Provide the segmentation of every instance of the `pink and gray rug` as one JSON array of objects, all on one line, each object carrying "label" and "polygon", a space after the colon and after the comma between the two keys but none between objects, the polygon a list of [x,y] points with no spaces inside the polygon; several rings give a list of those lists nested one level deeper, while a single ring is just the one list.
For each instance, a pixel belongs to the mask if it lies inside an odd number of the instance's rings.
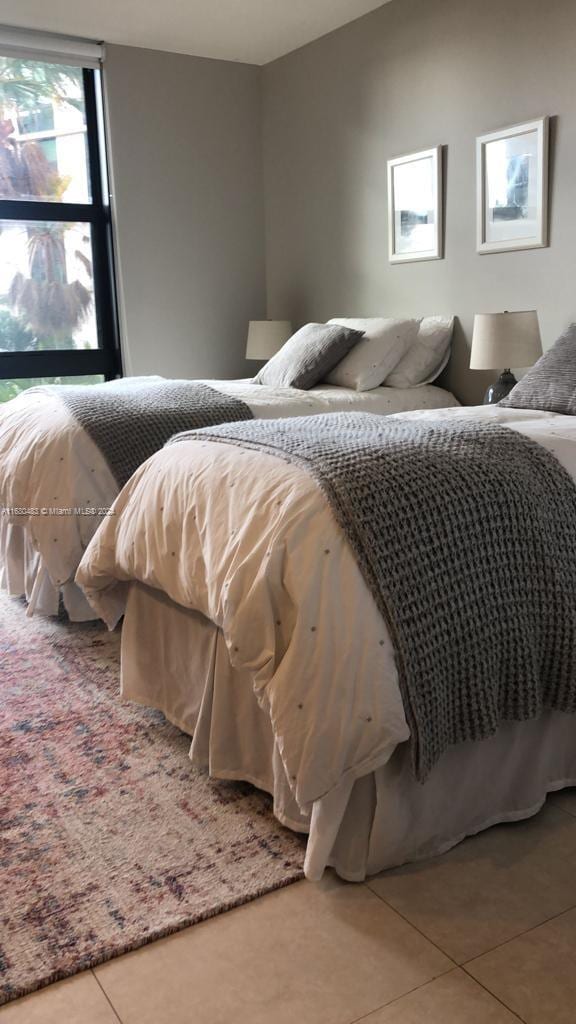
[{"label": "pink and gray rug", "polygon": [[119,636],[100,627],[26,618],[23,605],[0,594],[0,1004],[301,878],[304,850],[303,839],[280,827],[272,816],[269,799],[248,785],[212,782],[192,768],[187,756],[190,741],[157,713],[121,702],[118,696]]}]

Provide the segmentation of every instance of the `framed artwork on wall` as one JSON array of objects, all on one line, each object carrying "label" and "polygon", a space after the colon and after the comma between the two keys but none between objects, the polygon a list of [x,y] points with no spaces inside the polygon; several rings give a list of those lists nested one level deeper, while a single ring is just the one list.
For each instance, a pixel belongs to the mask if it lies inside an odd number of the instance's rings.
[{"label": "framed artwork on wall", "polygon": [[479,253],[490,253],[548,246],[548,176],[549,120],[547,116],[477,137],[477,248]]},{"label": "framed artwork on wall", "polygon": [[388,161],[389,260],[394,263],[441,259],[443,255],[442,248],[442,199],[443,195],[442,180],[442,146],[432,148]]}]

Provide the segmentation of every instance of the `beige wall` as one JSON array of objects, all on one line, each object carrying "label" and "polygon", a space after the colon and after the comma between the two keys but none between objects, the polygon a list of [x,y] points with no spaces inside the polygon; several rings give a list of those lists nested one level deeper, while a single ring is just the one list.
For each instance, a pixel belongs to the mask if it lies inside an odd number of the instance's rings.
[{"label": "beige wall", "polygon": [[[462,319],[447,382],[463,401],[478,401],[491,374],[476,374],[468,370],[468,345],[474,312],[538,308],[546,346],[576,314],[576,3],[571,0],[394,0],[374,13],[264,68],[264,140],[268,297],[268,315],[300,321],[343,315],[455,313]],[[475,135],[542,114],[552,114],[551,248],[481,256],[475,252]],[[387,257],[386,159],[440,143],[447,147],[446,257],[443,261],[390,266]]]},{"label": "beige wall", "polygon": [[245,65],[111,45],[107,47],[105,82],[111,148],[121,291],[123,347],[127,372],[222,378],[239,376],[248,372],[244,357],[248,319],[261,317],[265,311],[264,240],[261,149],[261,69]]}]

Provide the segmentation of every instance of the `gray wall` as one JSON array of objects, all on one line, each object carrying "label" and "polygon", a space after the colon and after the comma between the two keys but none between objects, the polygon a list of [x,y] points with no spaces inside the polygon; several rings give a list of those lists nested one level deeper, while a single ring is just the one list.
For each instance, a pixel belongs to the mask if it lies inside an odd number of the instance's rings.
[{"label": "gray wall", "polygon": [[112,157],[121,293],[123,346],[127,372],[222,378],[246,374],[244,355],[248,320],[265,315],[264,233],[261,146],[261,70],[255,67],[135,48],[108,45],[105,84]]},{"label": "gray wall", "polygon": [[[462,319],[446,383],[463,401],[476,402],[493,375],[468,370],[468,346],[474,312],[538,308],[545,347],[576,314],[576,2],[569,0],[394,0],[375,12],[264,68],[264,147],[268,296],[268,316],[304,321],[344,315],[455,313]],[[479,256],[475,251],[475,135],[543,114],[552,114],[551,217],[550,249]],[[386,159],[441,143],[447,147],[446,258],[441,261],[390,266],[387,258]]]}]

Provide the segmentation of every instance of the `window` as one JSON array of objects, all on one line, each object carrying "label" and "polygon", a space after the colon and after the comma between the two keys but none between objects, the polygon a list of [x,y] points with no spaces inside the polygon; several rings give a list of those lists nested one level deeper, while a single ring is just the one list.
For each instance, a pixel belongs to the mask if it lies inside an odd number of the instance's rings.
[{"label": "window", "polygon": [[121,371],[113,279],[113,259],[110,213],[102,150],[100,70],[24,55],[2,54],[0,38],[0,402],[32,385],[48,379],[63,383],[88,383],[117,376]]}]

